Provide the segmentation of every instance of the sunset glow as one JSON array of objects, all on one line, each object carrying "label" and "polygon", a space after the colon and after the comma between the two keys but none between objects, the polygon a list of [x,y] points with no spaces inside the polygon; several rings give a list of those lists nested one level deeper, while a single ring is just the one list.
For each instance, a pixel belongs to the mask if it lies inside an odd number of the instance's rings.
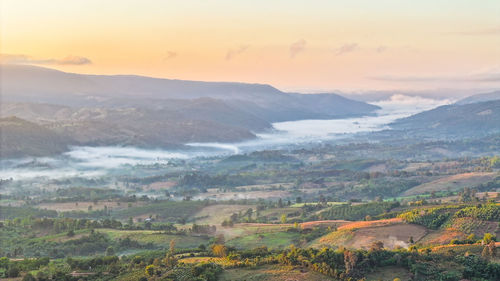
[{"label": "sunset glow", "polygon": [[464,88],[489,88],[500,87],[500,1],[461,1],[301,1],[82,1],[24,1],[6,0],[2,2],[1,27],[1,44],[2,62],[36,64],[71,72],[101,74],[136,74],[158,77],[197,80],[268,83],[284,90],[318,91],[333,90],[428,89],[444,87]]}]

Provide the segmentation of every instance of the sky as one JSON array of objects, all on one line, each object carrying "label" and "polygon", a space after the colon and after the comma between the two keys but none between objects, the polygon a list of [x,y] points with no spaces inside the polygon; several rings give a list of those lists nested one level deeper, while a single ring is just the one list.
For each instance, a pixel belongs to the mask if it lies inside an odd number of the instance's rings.
[{"label": "sky", "polygon": [[445,88],[500,89],[500,0],[344,0],[311,0],[307,1],[283,0],[198,0],[165,1],[141,0],[100,1],[92,0],[2,0],[0,19],[0,63],[35,64],[70,72],[100,74],[134,74],[166,78],[212,81],[234,81],[270,84],[286,91],[314,92],[335,90],[350,91],[385,90],[399,89],[414,90]]}]

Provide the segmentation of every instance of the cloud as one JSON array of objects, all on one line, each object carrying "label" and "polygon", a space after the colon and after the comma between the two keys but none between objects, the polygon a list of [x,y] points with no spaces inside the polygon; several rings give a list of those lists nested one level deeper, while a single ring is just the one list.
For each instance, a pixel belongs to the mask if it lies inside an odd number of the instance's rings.
[{"label": "cloud", "polygon": [[92,64],[91,60],[85,57],[77,56],[67,56],[61,59],[55,59],[51,58],[47,59],[36,59],[30,56],[25,55],[21,54],[0,54],[0,62],[10,64],[29,64],[52,65],[83,65]]},{"label": "cloud", "polygon": [[230,60],[236,56],[237,55],[239,55],[246,51],[250,46],[251,45],[241,45],[239,48],[235,49],[229,49],[226,54],[226,60]]},{"label": "cloud", "polygon": [[164,57],[163,61],[166,61],[174,58],[178,56],[178,53],[173,51],[167,51],[166,57]]},{"label": "cloud", "polygon": [[494,68],[487,71],[478,72],[469,74],[459,75],[434,75],[430,76],[426,75],[411,75],[407,76],[399,75],[391,75],[393,74],[375,76],[367,77],[370,79],[383,81],[396,82],[461,82],[500,82],[500,69]]},{"label": "cloud", "polygon": [[337,56],[339,55],[343,55],[343,54],[355,51],[357,48],[358,50],[358,44],[356,43],[347,43],[349,44],[345,44],[338,48],[337,48],[335,52]]},{"label": "cloud", "polygon": [[303,39],[301,39],[295,42],[290,45],[290,58],[294,58],[297,54],[304,51],[307,44],[307,41]]},{"label": "cloud", "polygon": [[484,29],[480,29],[464,31],[453,32],[449,32],[449,34],[467,35],[470,36],[480,36],[485,35],[483,36],[496,35],[500,35],[500,26],[496,27],[488,28]]},{"label": "cloud", "polygon": [[387,51],[388,47],[386,46],[380,45],[382,46],[380,46],[375,49],[377,53],[382,53],[386,51]]}]

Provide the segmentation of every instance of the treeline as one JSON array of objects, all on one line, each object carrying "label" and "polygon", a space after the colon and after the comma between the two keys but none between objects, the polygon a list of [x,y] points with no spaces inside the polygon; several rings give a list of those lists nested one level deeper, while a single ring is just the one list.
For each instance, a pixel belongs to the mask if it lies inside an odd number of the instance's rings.
[{"label": "treeline", "polygon": [[400,202],[372,202],[363,204],[355,205],[349,204],[337,205],[333,206],[327,210],[322,212],[317,217],[311,217],[311,219],[348,220],[363,220],[367,218],[367,216],[371,217],[370,219],[376,216],[381,215],[385,213],[389,213],[392,209],[400,206]]},{"label": "treeline", "polygon": [[410,278],[415,281],[434,280],[438,281],[479,280],[500,280],[500,264],[492,262],[485,258],[471,254],[461,255],[436,254],[431,251],[418,252],[415,248],[407,249],[386,250],[381,242],[374,242],[369,250],[328,249],[297,248],[292,245],[289,249],[278,251],[272,251],[265,247],[261,247],[250,250],[239,251],[227,248],[222,244],[214,244],[211,248],[211,252],[202,252],[206,255],[220,258],[218,262],[198,262],[187,264],[178,259],[175,249],[175,242],[172,246],[170,250],[166,252],[151,251],[149,254],[118,257],[114,256],[103,256],[84,259],[67,258],[63,261],[50,261],[46,259],[34,259],[30,261],[14,261],[4,258],[0,258],[0,274],[11,277],[18,277],[21,271],[38,270],[36,280],[74,280],[71,271],[84,271],[88,273],[85,277],[86,280],[108,280],[115,279],[138,280],[186,280],[215,281],[224,268],[252,268],[265,265],[292,266],[318,272],[341,281],[362,280],[369,274],[389,266],[403,268],[410,273]]},{"label": "treeline", "polygon": [[407,222],[422,225],[432,229],[438,229],[449,220],[455,218],[474,218],[489,221],[500,221],[500,206],[493,203],[488,204],[479,204],[474,206],[458,205],[451,205],[442,207],[428,208],[419,208],[405,212],[398,216]]},{"label": "treeline", "polygon": [[48,210],[38,209],[30,207],[22,207],[4,206],[0,206],[0,220],[9,220],[19,218],[28,217],[41,218],[45,217],[52,218],[59,216],[57,212],[53,210]]}]

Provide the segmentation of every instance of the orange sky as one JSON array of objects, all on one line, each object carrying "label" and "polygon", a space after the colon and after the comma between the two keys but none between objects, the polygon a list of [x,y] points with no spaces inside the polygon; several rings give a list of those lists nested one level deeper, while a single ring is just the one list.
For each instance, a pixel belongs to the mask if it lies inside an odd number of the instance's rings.
[{"label": "orange sky", "polygon": [[455,0],[411,1],[407,0],[299,1],[267,1],[259,0],[247,1],[211,0],[189,1],[140,1],[52,0],[48,1],[26,0],[2,0],[0,60],[4,63],[21,63],[36,64],[71,72],[103,74],[137,74],[159,77],[198,80],[268,83],[284,90],[318,91],[326,90],[410,89],[453,88],[500,88],[500,0],[467,1]]}]

